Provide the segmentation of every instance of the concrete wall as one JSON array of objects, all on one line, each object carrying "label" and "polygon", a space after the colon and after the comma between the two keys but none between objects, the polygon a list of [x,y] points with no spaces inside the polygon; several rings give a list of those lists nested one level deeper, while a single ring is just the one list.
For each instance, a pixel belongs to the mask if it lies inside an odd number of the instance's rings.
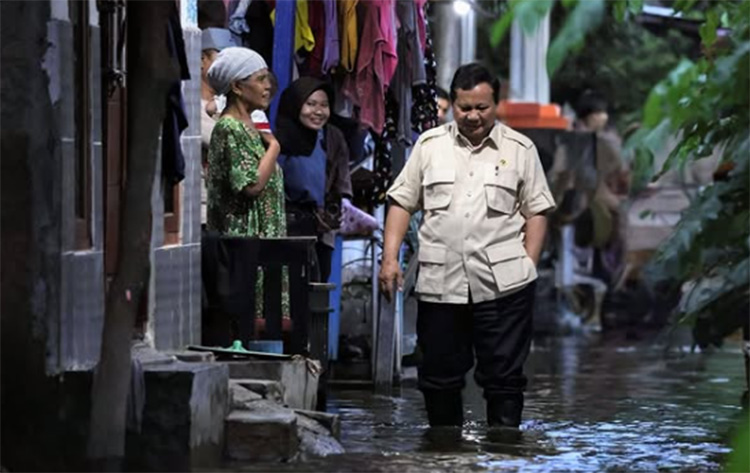
[{"label": "concrete wall", "polygon": [[[1,198],[0,278],[2,282],[1,315],[2,323],[1,340],[2,442],[3,466],[11,470],[18,464],[42,467],[38,455],[55,437],[43,429],[44,421],[55,414],[47,398],[55,387],[45,375],[47,361],[55,357],[54,339],[60,314],[61,226],[61,167],[62,153],[59,134],[55,126],[53,105],[49,95],[49,80],[42,67],[43,59],[48,49],[47,28],[50,17],[50,3],[3,1],[0,5],[0,63],[1,136],[0,185]],[[48,340],[53,350],[47,349]]]},{"label": "concrete wall", "polygon": [[[75,234],[75,164],[76,160],[75,79],[75,53],[68,1],[27,1],[0,1],[0,55],[1,135],[0,186],[1,198],[0,279],[2,283],[1,309],[2,389],[2,465],[12,471],[46,470],[62,464],[56,460],[62,434],[56,422],[60,416],[58,409],[60,372],[92,367],[98,361],[105,306],[103,166],[100,37],[95,0],[90,0],[90,111],[91,125],[89,142],[91,186],[90,248],[77,249]],[[151,317],[158,348],[175,348],[200,341],[200,135],[198,127],[200,32],[194,27],[185,31],[193,80],[185,86],[191,128],[181,138],[187,162],[187,177],[183,185],[182,204],[181,245],[164,247],[162,198],[155,199],[153,262]],[[160,197],[161,185],[154,192]]]},{"label": "concrete wall", "polygon": [[104,247],[103,164],[100,38],[97,16],[90,16],[90,66],[89,71],[90,91],[90,141],[84,145],[90,149],[91,203],[91,218],[90,223],[91,245],[89,249],[77,250],[75,239],[75,176],[76,154],[75,89],[73,28],[65,13],[57,12],[48,25],[48,38],[50,46],[45,57],[45,69],[49,79],[49,92],[55,111],[55,124],[62,153],[60,201],[61,205],[62,244],[60,282],[60,317],[54,327],[58,335],[49,339],[48,373],[53,373],[93,366],[98,361],[104,316],[104,277],[103,254]]},{"label": "concrete wall", "polygon": [[[105,303],[103,178],[104,172],[102,138],[101,70],[98,15],[91,14],[91,143],[92,212],[91,225],[92,248],[84,251],[75,250],[75,105],[73,33],[70,21],[57,5],[48,26],[49,49],[45,57],[45,66],[49,80],[49,93],[55,109],[55,123],[59,131],[58,144],[62,151],[61,202],[62,245],[60,291],[60,317],[50,321],[56,335],[48,339],[48,368],[49,373],[91,367],[98,361]],[[183,91],[190,127],[183,133],[181,141],[186,163],[186,177],[181,186],[181,213],[180,244],[164,246],[164,210],[160,160],[158,160],[152,200],[153,219],[152,238],[152,266],[149,308],[149,328],[157,349],[176,349],[200,342],[200,156],[200,30],[188,25],[183,29],[192,80],[183,82]],[[97,10],[92,2],[92,11]]]},{"label": "concrete wall", "polygon": [[160,350],[182,349],[188,344],[200,344],[201,322],[200,211],[200,119],[199,115],[200,99],[200,48],[201,34],[198,28],[189,24],[182,26],[191,77],[190,81],[183,81],[183,97],[188,118],[189,126],[182,134],[181,141],[186,166],[184,179],[181,184],[181,197],[180,244],[164,246],[163,205],[163,189],[159,162],[152,200],[154,212],[152,235],[152,272],[150,290],[151,298],[149,308],[149,332],[153,338],[155,347]]},{"label": "concrete wall", "polygon": [[[3,153],[3,242],[4,296],[6,285],[28,284],[27,290],[16,290],[13,297],[4,297],[5,301],[18,307],[28,305],[35,317],[22,317],[20,308],[3,310],[4,320],[14,314],[33,325],[35,339],[44,344],[45,372],[51,374],[94,366],[98,359],[105,304],[103,170],[100,36],[97,24],[91,24],[90,63],[90,134],[91,214],[91,248],[76,250],[75,231],[75,168],[76,156],[75,85],[73,28],[65,2],[33,2],[35,7],[11,1],[4,8],[9,12],[3,21],[3,85],[3,144],[9,151]],[[186,178],[182,185],[181,245],[164,247],[162,186],[159,178],[154,190],[152,308],[151,315],[157,346],[164,349],[175,348],[200,341],[200,133],[199,125],[200,30],[186,27],[185,36],[193,79],[183,85],[191,126],[181,137],[186,160]],[[33,18],[40,30],[10,36],[17,26],[12,17]],[[98,15],[91,14],[91,21],[98,21]]]}]

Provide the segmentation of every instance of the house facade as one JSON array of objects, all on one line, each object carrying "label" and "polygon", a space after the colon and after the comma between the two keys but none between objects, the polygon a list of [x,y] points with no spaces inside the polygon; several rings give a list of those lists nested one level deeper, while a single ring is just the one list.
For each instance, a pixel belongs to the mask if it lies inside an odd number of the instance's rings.
[{"label": "house facade", "polygon": [[[50,400],[67,372],[91,369],[99,359],[107,288],[117,266],[121,195],[125,180],[126,130],[126,94],[138,91],[127,90],[126,9],[123,0],[52,0],[28,2],[11,0],[1,2],[1,119],[2,233],[1,257],[2,294],[2,368],[3,452],[27,435],[43,443],[45,433],[33,428],[55,417],[58,407]],[[189,125],[179,138],[185,161],[185,178],[176,186],[167,185],[161,173],[161,159],[157,159],[152,201],[151,271],[147,294],[139,303],[139,315],[135,333],[144,342],[163,352],[200,343],[201,323],[200,228],[200,31],[197,25],[197,0],[178,0],[177,6],[191,78],[182,82],[182,93]]]}]

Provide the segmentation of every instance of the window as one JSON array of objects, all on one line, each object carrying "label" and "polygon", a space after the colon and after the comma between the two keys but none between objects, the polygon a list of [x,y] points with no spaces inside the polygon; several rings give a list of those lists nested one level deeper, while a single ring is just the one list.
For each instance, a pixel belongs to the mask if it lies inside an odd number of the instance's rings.
[{"label": "window", "polygon": [[75,243],[76,249],[86,249],[92,247],[91,232],[91,124],[90,51],[89,1],[69,1],[73,33],[74,69],[75,95],[74,113],[75,121]]},{"label": "window", "polygon": [[172,184],[163,179],[164,211],[164,230],[165,236],[164,245],[174,245],[179,243],[180,210],[181,190],[181,184]]}]

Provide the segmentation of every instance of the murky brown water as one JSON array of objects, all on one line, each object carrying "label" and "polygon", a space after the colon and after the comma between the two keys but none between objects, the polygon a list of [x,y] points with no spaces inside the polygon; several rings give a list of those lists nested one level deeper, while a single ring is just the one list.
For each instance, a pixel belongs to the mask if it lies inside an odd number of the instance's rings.
[{"label": "murky brown water", "polygon": [[414,388],[403,388],[397,397],[378,397],[367,391],[334,391],[329,397],[329,411],[340,414],[342,419],[342,442],[348,453],[305,463],[262,465],[252,465],[247,471],[508,471],[538,472],[557,471],[601,472],[650,471],[718,471],[728,451],[726,436],[741,414],[739,400],[744,386],[742,357],[738,348],[730,347],[721,352],[709,354],[665,354],[662,349],[587,341],[579,338],[567,337],[536,343],[526,369],[530,379],[523,425],[519,436],[488,434],[484,420],[484,408],[481,392],[470,382],[464,393],[467,421],[459,439],[427,437],[428,430],[420,393]]}]

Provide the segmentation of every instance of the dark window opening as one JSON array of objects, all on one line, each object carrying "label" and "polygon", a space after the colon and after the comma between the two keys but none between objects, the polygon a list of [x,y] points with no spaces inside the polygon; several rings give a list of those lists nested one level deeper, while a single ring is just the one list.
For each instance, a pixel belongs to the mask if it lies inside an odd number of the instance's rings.
[{"label": "dark window opening", "polygon": [[91,155],[91,127],[90,48],[89,1],[69,1],[73,29],[75,100],[74,106],[75,128],[75,189],[76,249],[86,249],[92,246],[90,226],[91,226],[91,171],[90,167]]}]

